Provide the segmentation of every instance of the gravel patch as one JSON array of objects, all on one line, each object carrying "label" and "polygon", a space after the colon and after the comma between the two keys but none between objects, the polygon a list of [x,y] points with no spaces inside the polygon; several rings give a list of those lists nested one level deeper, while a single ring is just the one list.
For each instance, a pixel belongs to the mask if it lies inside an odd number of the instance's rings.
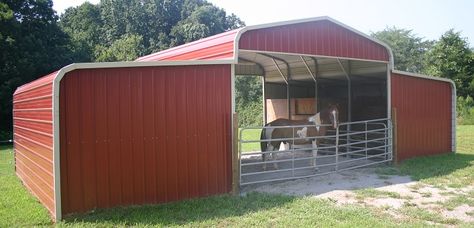
[{"label": "gravel patch", "polygon": [[[466,204],[457,207],[451,211],[442,207],[442,203],[460,194],[464,194],[473,190],[473,186],[455,189],[447,187],[442,189],[414,181],[408,176],[392,175],[380,175],[376,173],[377,168],[362,168],[353,170],[314,177],[282,182],[248,186],[242,189],[243,194],[254,191],[276,194],[283,194],[301,196],[308,196],[317,198],[330,200],[341,206],[349,204],[359,204],[370,207],[382,209],[397,218],[404,218],[399,214],[403,207],[417,207],[441,215],[447,219],[456,219],[466,222],[474,222],[474,208]],[[356,189],[373,189],[380,191],[398,193],[398,197],[380,196],[357,197]]]}]

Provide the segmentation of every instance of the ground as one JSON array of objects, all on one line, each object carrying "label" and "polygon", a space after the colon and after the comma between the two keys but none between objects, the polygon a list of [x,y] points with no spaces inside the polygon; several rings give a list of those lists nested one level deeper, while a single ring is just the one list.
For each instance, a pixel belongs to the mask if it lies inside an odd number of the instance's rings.
[{"label": "ground", "polygon": [[[56,225],[61,226],[85,227],[94,226],[108,227],[125,226],[188,226],[192,227],[199,226],[306,226],[381,227],[410,226],[416,227],[437,225],[444,226],[457,226],[474,227],[474,126],[459,126],[458,131],[458,153],[412,159],[396,167],[384,166],[336,174],[311,181],[308,179],[257,187],[258,192],[248,192],[242,197],[225,195],[162,205],[134,207],[99,210],[86,214],[67,218]],[[0,151],[0,227],[25,226],[52,226],[48,213],[22,186],[14,173],[12,148],[3,146]],[[258,137],[258,132],[253,132],[250,137]],[[254,150],[251,146],[246,150]],[[313,182],[321,183],[316,186]],[[258,144],[252,146],[258,148]]]}]

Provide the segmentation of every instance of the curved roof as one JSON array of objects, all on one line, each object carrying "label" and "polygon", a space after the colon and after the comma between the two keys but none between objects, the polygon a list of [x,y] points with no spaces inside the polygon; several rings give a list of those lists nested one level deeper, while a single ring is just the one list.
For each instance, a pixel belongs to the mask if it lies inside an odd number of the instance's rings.
[{"label": "curved roof", "polygon": [[[138,58],[132,65],[136,66],[152,62],[159,62],[163,64],[179,65],[196,64],[200,62],[204,64],[225,64],[238,63],[240,50],[262,52],[309,55],[328,57],[334,57],[350,59],[358,59],[388,62],[393,70],[393,56],[390,48],[385,44],[367,35],[328,17],[312,18],[249,26],[229,31],[182,45],[155,53]],[[59,71],[57,71],[17,88],[15,94],[41,86],[51,84]],[[132,63],[103,63],[95,66],[115,67],[128,65]],[[84,67],[89,65],[83,63]]]},{"label": "curved roof", "polygon": [[391,50],[387,45],[367,35],[337,21],[328,17],[317,17],[312,18],[249,26],[219,34],[169,49],[138,58],[136,61],[188,60],[232,60],[237,64],[239,50],[249,50],[288,53],[337,57],[353,59],[364,59],[388,62],[393,67],[393,59]]}]

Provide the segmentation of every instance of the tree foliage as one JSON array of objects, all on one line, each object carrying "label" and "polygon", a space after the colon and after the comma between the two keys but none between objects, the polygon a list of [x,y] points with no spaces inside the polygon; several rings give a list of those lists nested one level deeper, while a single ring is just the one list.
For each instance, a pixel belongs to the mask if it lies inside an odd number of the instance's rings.
[{"label": "tree foliage", "polygon": [[75,61],[84,62],[94,61],[95,53],[94,51],[96,47],[100,42],[101,38],[101,29],[103,25],[101,18],[100,9],[98,5],[96,5],[86,2],[78,7],[72,7],[65,10],[59,23],[61,27],[70,37],[74,48],[74,52],[76,55]]},{"label": "tree foliage", "polygon": [[0,116],[0,131],[10,131],[12,127],[12,95],[17,87],[51,71],[72,62],[73,56],[70,43],[68,37],[60,28],[57,23],[58,18],[53,9],[51,0],[3,0],[0,4]]},{"label": "tree foliage", "polygon": [[[131,60],[141,55],[154,52],[236,28],[245,25],[234,14],[227,15],[225,11],[203,0],[103,0],[97,5],[93,5],[87,2],[75,8],[70,8],[61,16],[60,25],[71,37],[75,44],[78,57],[83,53],[90,57],[89,61],[120,61]],[[127,49],[131,52],[124,53]]]},{"label": "tree foliage", "polygon": [[263,124],[262,89],[262,84],[261,77],[257,76],[237,76],[235,80],[236,107],[239,116],[239,126],[243,127],[252,126],[260,126]]},{"label": "tree foliage", "polygon": [[395,68],[399,70],[413,72],[418,73],[422,73],[424,70],[426,62],[425,60],[425,56],[427,52],[431,47],[433,43],[432,41],[426,41],[422,38],[415,35],[412,30],[402,29],[394,27],[387,27],[386,29],[370,34],[374,37],[382,41],[391,47],[394,56]]},{"label": "tree foliage", "polygon": [[111,47],[106,48],[102,46],[98,46],[95,52],[97,56],[95,57],[97,61],[103,62],[124,61],[132,61],[139,56],[143,55],[144,49],[142,44],[143,40],[142,36],[138,35],[130,34],[126,34],[119,39],[114,41],[110,46]]},{"label": "tree foliage", "polygon": [[460,33],[451,29],[442,35],[440,39],[435,44],[428,54],[428,62],[427,73],[431,75],[448,78],[454,81],[456,85],[458,95],[463,97],[474,96],[474,56],[472,51],[469,47],[469,44],[465,38],[462,38]]}]

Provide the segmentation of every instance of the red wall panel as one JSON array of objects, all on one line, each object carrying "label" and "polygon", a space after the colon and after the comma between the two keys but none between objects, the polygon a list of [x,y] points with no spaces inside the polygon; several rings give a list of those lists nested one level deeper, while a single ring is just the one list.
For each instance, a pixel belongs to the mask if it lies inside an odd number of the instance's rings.
[{"label": "red wall panel", "polygon": [[396,145],[398,162],[412,157],[444,153],[451,151],[452,135],[452,103],[451,99],[452,93],[450,83],[446,82],[431,80],[392,73],[391,79],[392,87],[392,107],[396,108],[397,122]]},{"label": "red wall panel", "polygon": [[255,50],[260,51],[282,52],[315,55],[342,57],[363,59],[385,61],[389,61],[389,54],[386,48],[379,44],[328,20],[316,21],[265,28],[247,31],[241,37],[239,43],[239,49]]},{"label": "red wall panel", "polygon": [[15,158],[16,174],[32,194],[36,196],[52,215],[54,215],[54,190],[53,167],[53,136],[52,113],[52,81],[57,72],[55,72],[18,88],[15,92],[13,100],[13,119],[14,141]]},{"label": "red wall panel", "polygon": [[125,205],[159,203],[229,192],[231,188],[231,99],[230,65],[209,65],[205,66],[178,66],[76,70],[69,73],[64,77],[60,85],[61,173],[62,205],[64,214],[87,211],[96,208],[104,208]]}]

